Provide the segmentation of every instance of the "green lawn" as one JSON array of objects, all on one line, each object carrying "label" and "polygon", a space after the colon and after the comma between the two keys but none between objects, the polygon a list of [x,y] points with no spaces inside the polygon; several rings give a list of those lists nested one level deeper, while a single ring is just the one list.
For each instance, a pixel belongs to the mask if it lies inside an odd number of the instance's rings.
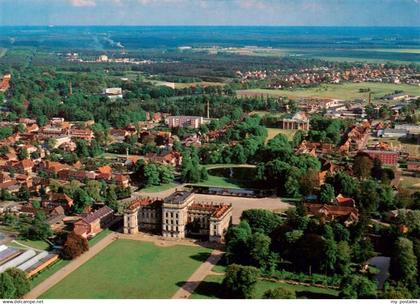
[{"label": "green lawn", "polygon": [[283,96],[294,99],[307,97],[330,98],[344,99],[349,100],[361,98],[366,100],[368,97],[368,93],[360,93],[358,89],[365,89],[370,88],[372,92],[373,98],[379,98],[392,93],[396,90],[402,90],[406,93],[412,95],[420,95],[420,90],[418,87],[409,85],[401,84],[379,83],[344,83],[342,84],[324,84],[318,87],[312,88],[297,88],[293,90],[281,90],[259,89],[241,90],[236,92],[239,95],[245,96],[253,95],[260,96],[260,95]]},{"label": "green lawn", "polygon": [[169,184],[164,184],[157,186],[152,186],[146,187],[142,189],[141,188],[141,192],[149,193],[153,193],[158,192],[165,191],[178,186],[180,185],[176,183],[167,183]]},{"label": "green lawn", "polygon": [[229,188],[233,188],[238,189],[242,187],[243,185],[239,182],[241,181],[236,181],[233,179],[223,177],[215,176],[209,174],[208,179],[208,180],[195,184],[193,185],[204,186],[216,187]]},{"label": "green lawn", "polygon": [[[316,287],[310,287],[294,285],[282,283],[270,282],[272,281],[259,280],[256,286],[255,290],[254,299],[261,299],[265,291],[269,289],[275,288],[281,286],[295,291],[298,298],[322,299],[323,298],[335,298],[338,296],[338,292],[336,290],[320,288]],[[224,276],[222,275],[210,275],[200,284],[191,297],[193,299],[212,299],[223,298],[223,295],[221,293],[222,289],[221,284],[223,280]]]},{"label": "green lawn", "polygon": [[30,283],[31,281],[31,286],[32,288],[36,286],[45,280],[59,270],[65,266],[70,263],[70,260],[65,260],[59,259],[59,260],[49,267],[38,274],[34,277],[31,278]]},{"label": "green lawn", "polygon": [[280,134],[284,134],[288,139],[290,141],[292,140],[294,135],[297,131],[298,130],[292,130],[276,128],[267,128],[268,132],[267,141],[273,138],[277,135]]},{"label": "green lawn", "polygon": [[20,246],[18,245],[20,244],[24,245],[23,247],[27,246],[35,249],[42,250],[48,250],[50,246],[48,243],[42,240],[35,240],[37,241],[22,239],[17,239],[16,242],[13,242],[9,245],[14,246]]},{"label": "green lawn", "polygon": [[112,233],[112,231],[108,229],[104,229],[96,235],[94,237],[88,241],[89,245],[89,247],[91,247],[93,246],[101,240],[111,233]]},{"label": "green lawn", "polygon": [[151,243],[127,240],[116,240],[102,251],[41,296],[41,298],[60,299],[85,298],[89,299],[122,298],[136,298],[140,299],[153,298],[170,298],[183,284],[202,262],[206,260],[210,253],[210,249],[199,247],[188,246],[158,247]]}]

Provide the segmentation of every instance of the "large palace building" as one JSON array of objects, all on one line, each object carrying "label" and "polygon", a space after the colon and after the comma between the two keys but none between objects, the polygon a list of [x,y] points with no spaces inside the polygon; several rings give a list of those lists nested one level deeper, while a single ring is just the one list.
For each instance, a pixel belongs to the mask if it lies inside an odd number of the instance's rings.
[{"label": "large palace building", "polygon": [[142,230],[149,231],[162,235],[165,237],[182,239],[187,236],[198,237],[208,237],[209,241],[220,242],[224,241],[224,236],[232,220],[232,207],[230,204],[214,203],[204,203],[196,201],[193,193],[186,191],[177,191],[162,200],[146,198],[140,198],[136,199],[129,204],[124,213],[124,233],[131,234],[135,234]]}]

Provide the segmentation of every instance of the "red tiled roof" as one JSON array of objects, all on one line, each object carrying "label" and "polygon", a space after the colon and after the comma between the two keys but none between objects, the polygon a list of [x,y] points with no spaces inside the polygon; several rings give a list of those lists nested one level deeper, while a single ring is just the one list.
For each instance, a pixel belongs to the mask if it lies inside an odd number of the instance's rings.
[{"label": "red tiled roof", "polygon": [[101,166],[103,167],[98,167],[97,170],[99,173],[104,174],[111,174],[112,172],[112,168],[109,166]]},{"label": "red tiled roof", "polygon": [[220,218],[221,217],[229,210],[231,206],[227,204],[222,204],[202,203],[192,203],[188,208],[188,210],[195,211],[199,211],[210,212],[212,217]]},{"label": "red tiled roof", "polygon": [[33,167],[34,165],[33,161],[30,159],[23,159],[20,163],[24,169],[28,169]]},{"label": "red tiled roof", "polygon": [[150,198],[146,197],[148,198],[139,198],[132,201],[127,207],[128,210],[133,210],[141,206],[147,206],[152,204],[157,200],[154,200]]}]

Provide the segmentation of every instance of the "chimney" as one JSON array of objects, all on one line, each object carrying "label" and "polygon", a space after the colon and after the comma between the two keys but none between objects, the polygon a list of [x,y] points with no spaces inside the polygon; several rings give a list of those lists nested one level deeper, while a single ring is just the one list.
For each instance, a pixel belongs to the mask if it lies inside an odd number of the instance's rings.
[{"label": "chimney", "polygon": [[72,96],[72,92],[73,94],[72,89],[72,83],[73,82],[69,81],[69,96]]},{"label": "chimney", "polygon": [[207,119],[211,118],[210,117],[210,108],[209,99],[207,102]]}]

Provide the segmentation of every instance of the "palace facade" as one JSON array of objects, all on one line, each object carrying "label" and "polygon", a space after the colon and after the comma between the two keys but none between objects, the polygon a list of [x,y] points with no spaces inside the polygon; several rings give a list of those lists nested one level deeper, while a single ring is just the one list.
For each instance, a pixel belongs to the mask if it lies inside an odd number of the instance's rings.
[{"label": "palace facade", "polygon": [[208,237],[209,241],[220,242],[224,241],[224,236],[232,221],[232,208],[231,204],[216,203],[206,203],[198,202],[192,192],[184,191],[177,191],[164,199],[139,198],[132,201],[125,210],[124,215],[124,233],[131,234],[135,234],[143,230],[160,234],[164,237],[182,239],[187,236],[200,237]]}]

